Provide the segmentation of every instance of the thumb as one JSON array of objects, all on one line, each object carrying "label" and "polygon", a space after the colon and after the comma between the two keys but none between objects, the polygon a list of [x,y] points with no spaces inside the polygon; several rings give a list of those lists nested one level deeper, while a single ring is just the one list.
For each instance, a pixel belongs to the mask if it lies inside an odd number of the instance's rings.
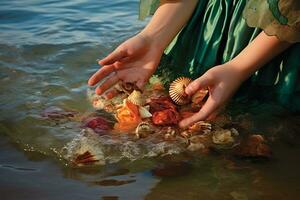
[{"label": "thumb", "polygon": [[209,76],[205,74],[203,75],[190,83],[186,88],[185,91],[187,95],[192,96],[194,93],[203,88],[207,88],[212,82],[212,78]]}]

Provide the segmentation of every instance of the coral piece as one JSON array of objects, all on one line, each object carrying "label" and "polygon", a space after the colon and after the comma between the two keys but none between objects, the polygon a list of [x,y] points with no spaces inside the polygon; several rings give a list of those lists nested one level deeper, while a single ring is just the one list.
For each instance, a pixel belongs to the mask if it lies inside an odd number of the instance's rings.
[{"label": "coral piece", "polygon": [[112,127],[110,123],[104,118],[99,116],[93,118],[86,120],[86,121],[84,125],[84,127],[86,127],[90,128],[96,132],[97,133],[102,133],[104,131],[110,130]]},{"label": "coral piece", "polygon": [[162,98],[150,99],[149,106],[150,104],[150,111],[152,114],[157,111],[161,111],[167,109],[171,109],[176,110],[176,106],[172,103],[172,100],[168,97],[160,97]]},{"label": "coral piece", "polygon": [[171,109],[166,109],[164,110],[155,112],[152,117],[152,120],[155,125],[176,125],[180,121],[180,117],[179,113],[175,110]]},{"label": "coral piece", "polygon": [[269,158],[272,156],[272,152],[269,146],[267,145],[265,140],[263,136],[261,135],[252,135],[248,137],[248,138],[235,148],[234,154],[239,157],[250,158]]}]

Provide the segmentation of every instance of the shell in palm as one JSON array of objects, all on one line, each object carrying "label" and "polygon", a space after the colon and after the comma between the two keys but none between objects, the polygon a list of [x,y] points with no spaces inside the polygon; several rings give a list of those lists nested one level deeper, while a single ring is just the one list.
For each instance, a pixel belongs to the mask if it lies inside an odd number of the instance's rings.
[{"label": "shell in palm", "polygon": [[179,77],[170,84],[169,93],[170,96],[173,101],[178,105],[184,105],[189,103],[191,99],[190,98],[185,92],[185,88],[189,85],[188,84],[192,82],[192,79],[184,77]]},{"label": "shell in palm", "polygon": [[192,96],[191,101],[196,104],[197,104],[203,101],[204,99],[207,95],[209,91],[207,90],[209,89],[203,89],[199,90]]},{"label": "shell in palm", "polygon": [[143,106],[145,103],[145,99],[143,97],[142,93],[140,91],[136,90],[135,90],[128,96],[128,100],[134,104],[139,106]]}]

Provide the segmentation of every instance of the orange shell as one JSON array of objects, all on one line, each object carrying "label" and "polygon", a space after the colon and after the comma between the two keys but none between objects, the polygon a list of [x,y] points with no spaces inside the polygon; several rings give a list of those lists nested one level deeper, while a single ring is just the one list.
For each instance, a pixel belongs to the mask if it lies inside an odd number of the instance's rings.
[{"label": "orange shell", "polygon": [[179,77],[170,84],[169,93],[170,96],[173,101],[178,105],[184,105],[189,103],[191,99],[189,97],[185,92],[185,88],[189,85],[188,84],[192,82],[192,79],[184,77]]},{"label": "orange shell", "polygon": [[161,91],[165,90],[164,85],[160,83],[156,83],[154,84],[153,84],[152,88],[153,90],[157,90]]},{"label": "orange shell", "polygon": [[117,109],[116,117],[118,121],[119,122],[115,124],[114,128],[121,131],[129,131],[135,129],[138,124],[142,121],[139,113],[139,109],[137,105],[134,104],[129,101],[125,101],[123,107],[118,110]]}]

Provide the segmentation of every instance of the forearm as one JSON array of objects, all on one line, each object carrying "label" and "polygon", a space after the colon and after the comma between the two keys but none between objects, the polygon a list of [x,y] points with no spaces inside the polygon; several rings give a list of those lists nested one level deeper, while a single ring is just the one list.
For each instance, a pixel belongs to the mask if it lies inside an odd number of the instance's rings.
[{"label": "forearm", "polygon": [[292,44],[285,42],[281,41],[275,36],[269,36],[262,32],[239,54],[235,58],[228,62],[232,66],[238,71],[240,72],[242,80],[246,79],[250,76],[256,71],[277,55],[289,47]]},{"label": "forearm", "polygon": [[182,28],[184,26],[191,16],[197,3],[197,0],[162,0],[160,6],[156,11],[148,25],[144,28],[140,34],[145,37],[150,38],[156,45],[160,50],[164,50],[176,35]]}]

